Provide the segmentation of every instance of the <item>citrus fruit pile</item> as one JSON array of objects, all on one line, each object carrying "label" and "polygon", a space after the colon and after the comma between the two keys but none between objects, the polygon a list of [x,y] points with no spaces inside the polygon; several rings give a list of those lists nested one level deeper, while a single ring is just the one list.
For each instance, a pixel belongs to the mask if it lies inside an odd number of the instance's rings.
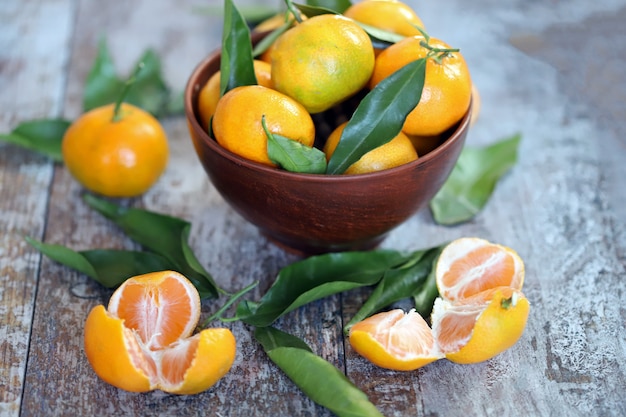
[{"label": "citrus fruit pile", "polygon": [[[449,130],[459,122],[469,109],[473,88],[468,67],[461,53],[440,40],[427,35],[422,21],[408,5],[396,0],[364,0],[350,6],[341,14],[321,14],[309,17],[293,12],[268,20],[257,27],[268,32],[289,21],[292,25],[279,35],[273,43],[254,60],[254,70],[258,85],[237,86],[220,95],[220,72],[214,74],[202,88],[198,100],[199,115],[203,125],[222,147],[244,158],[273,167],[281,166],[268,156],[268,137],[260,119],[264,116],[269,132],[298,142],[304,146],[320,148],[328,161],[341,138],[343,128],[365,95],[377,87],[380,82],[408,64],[423,58],[428,58],[423,89],[415,87],[418,103],[405,119],[399,135],[366,154],[343,174],[359,174],[393,168],[415,160],[438,145]],[[388,33],[394,41],[382,42],[372,34]]]},{"label": "citrus fruit pile", "polygon": [[235,339],[231,331],[225,328],[208,328],[192,336],[198,322],[201,308],[199,294],[191,282],[181,274],[173,271],[161,271],[129,278],[112,295],[106,309],[102,304],[94,307],[87,318],[84,331],[84,340],[86,355],[90,364],[98,376],[113,386],[132,392],[144,392],[157,389],[174,394],[195,394],[208,389],[229,371],[234,361],[236,349]]},{"label": "citrus fruit pile", "polygon": [[432,327],[413,309],[407,313],[400,309],[379,313],[356,324],[350,329],[349,340],[355,351],[377,366],[394,370],[413,370],[444,357],[455,363],[467,364],[485,361],[508,349],[516,343],[524,331],[529,313],[529,302],[521,291],[524,280],[524,264],[518,254],[510,248],[477,238],[460,238],[446,245],[437,262],[435,272],[439,296],[435,301],[430,320]]}]

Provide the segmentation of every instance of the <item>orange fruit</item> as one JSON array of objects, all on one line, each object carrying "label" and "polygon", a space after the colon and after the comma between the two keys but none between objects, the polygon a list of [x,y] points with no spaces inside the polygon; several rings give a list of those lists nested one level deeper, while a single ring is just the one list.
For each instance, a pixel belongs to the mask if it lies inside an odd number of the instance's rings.
[{"label": "orange fruit", "polygon": [[374,364],[387,369],[407,371],[418,369],[442,357],[438,350],[430,328],[423,318],[414,309],[406,313],[400,309],[393,310],[376,314],[352,326],[349,333],[349,341],[354,350]]},{"label": "orange fruit", "polygon": [[155,183],[166,168],[169,154],[167,136],[159,121],[146,111],[124,102],[120,109],[120,119],[114,120],[114,104],[96,108],[82,115],[72,123],[65,133],[62,142],[62,153],[64,162],[71,175],[86,188],[96,193],[110,197],[133,197],[144,193]]},{"label": "orange fruit", "polygon": [[374,50],[370,39],[366,32],[353,20],[340,15],[326,14],[312,17],[289,29],[277,39],[271,55],[272,79],[277,90],[297,100],[312,114],[324,111],[352,96],[363,88],[367,83],[374,67]]},{"label": "orange fruit", "polygon": [[421,33],[416,27],[424,28],[423,22],[412,8],[405,3],[395,0],[365,0],[354,4],[344,11],[343,15],[356,21],[373,27],[404,36],[410,36],[421,35]]},{"label": "orange fruit", "polygon": [[520,338],[525,328],[529,313],[530,304],[520,290],[510,287],[496,287],[455,302],[448,301],[438,298],[435,302],[431,319],[433,328],[433,334],[438,347],[448,360],[461,364],[477,363],[490,359],[513,346]]},{"label": "orange fruit", "polygon": [[516,289],[521,289],[524,281],[524,275],[525,269],[523,261],[513,249],[478,238],[459,238],[448,244],[443,250],[437,262],[435,271],[437,287],[441,296],[445,299],[454,301],[462,299],[492,288],[503,286],[512,287]]},{"label": "orange fruit", "polygon": [[[419,103],[408,115],[402,129],[407,135],[424,136],[435,136],[443,133],[460,121],[467,111],[471,102],[472,84],[468,67],[460,52],[451,52],[438,59],[433,57],[427,61],[424,86]],[[404,39],[388,47],[377,56],[373,73],[368,85],[372,89],[382,80],[409,63],[425,57],[429,54],[430,50],[419,43],[426,40],[421,36],[412,36]],[[442,41],[435,38],[430,38],[429,45],[434,48],[450,49],[449,45]]]},{"label": "orange fruit", "polygon": [[[385,144],[368,152],[346,170],[343,174],[360,174],[379,171],[396,167],[407,163],[416,160],[418,156],[410,140],[404,133],[400,132],[397,136]],[[335,129],[328,138],[324,146],[324,151],[328,161],[338,145],[341,135],[347,123],[348,122],[344,122]]]},{"label": "orange fruit", "polygon": [[262,117],[265,116],[267,127],[271,132],[299,142],[306,146],[312,147],[315,139],[315,127],[311,116],[301,104],[286,95],[272,89],[261,86],[241,86],[228,91],[219,101],[213,119],[213,132],[216,140],[221,146],[234,153],[250,160],[271,166],[275,166],[268,157],[267,148],[267,137],[262,125]]},{"label": "orange fruit", "polygon": [[[208,127],[209,122],[214,113],[220,98],[220,92],[221,72],[219,71],[211,76],[207,82],[202,88],[199,93],[198,100],[198,105],[199,115],[204,127]],[[254,60],[253,63],[257,84],[265,87],[272,88],[273,84],[271,80],[271,67],[269,63],[259,60]]]},{"label": "orange fruit", "polygon": [[192,336],[198,321],[201,309],[199,294],[191,282],[181,274],[173,271],[161,271],[129,278],[113,293],[106,310],[102,304],[92,309],[85,323],[84,342],[87,359],[98,376],[106,382],[127,391],[142,392],[158,389],[175,394],[194,394],[208,389],[229,371],[234,361],[236,349],[235,339],[230,330],[221,328],[205,329]]}]

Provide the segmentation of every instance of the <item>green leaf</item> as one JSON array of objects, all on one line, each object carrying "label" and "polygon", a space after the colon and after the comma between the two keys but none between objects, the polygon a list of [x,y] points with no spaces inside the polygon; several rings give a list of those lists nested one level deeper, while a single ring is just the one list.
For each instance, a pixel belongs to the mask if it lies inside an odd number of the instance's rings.
[{"label": "green leaf", "polygon": [[301,339],[297,337],[279,330],[273,327],[269,326],[268,327],[256,329],[254,335],[257,340],[262,346],[265,352],[268,352],[281,347],[290,347],[305,350],[309,352],[312,352],[311,348]]},{"label": "green leaf", "polygon": [[171,96],[166,105],[165,114],[173,116],[180,115],[184,114],[185,110],[184,103],[184,91],[181,91],[176,94]]},{"label": "green leaf", "polygon": [[329,8],[322,6],[315,6],[307,4],[300,4],[294,3],[294,6],[304,15],[309,18],[320,15],[327,14],[339,14],[338,12]]},{"label": "green leaf", "polygon": [[[169,90],[163,79],[160,60],[155,51],[147,50],[142,55],[131,72],[135,74],[140,65],[143,66],[130,90],[123,101],[146,110],[156,117],[161,117],[166,114],[170,96]],[[84,88],[83,99],[83,110],[88,111],[95,108],[116,102],[124,88],[125,81],[118,76],[105,39],[101,38],[99,42],[97,56],[89,74]]]},{"label": "green leaf", "polygon": [[407,115],[419,103],[424,85],[426,61],[429,58],[421,58],[406,65],[382,81],[364,97],[345,127],[340,140],[328,163],[327,174],[341,174],[355,162],[368,152],[390,141],[400,132]]},{"label": "green leaf", "polygon": [[461,223],[471,219],[484,208],[495,188],[498,181],[517,161],[517,151],[521,136],[516,135],[482,148],[475,148],[465,147],[462,152],[450,176],[439,191],[431,201],[430,206],[434,219],[438,224],[451,225]]},{"label": "green leaf", "polygon": [[[427,278],[413,295],[413,299],[416,312],[426,319],[430,318],[433,308],[434,303],[439,294],[436,282],[436,263],[440,253],[440,250],[439,252],[433,261],[433,266]],[[446,245],[442,245],[441,248]]]},{"label": "green leaf", "polygon": [[372,37],[376,40],[385,42],[385,47],[404,39],[405,37],[392,32],[377,28],[373,26],[358,22],[355,22],[360,26]]},{"label": "green leaf", "polygon": [[339,370],[329,362],[314,354],[306,343],[296,337],[271,327],[255,329],[255,338],[260,342],[270,359],[314,402],[328,409],[339,417],[379,417],[383,416],[369,400],[365,394],[356,386]]},{"label": "green leaf", "polygon": [[82,251],[75,251],[62,245],[46,244],[26,236],[25,241],[51,259],[85,274],[101,284],[108,288],[116,288],[128,278],[146,273],[173,269],[172,264],[164,258],[154,253],[138,251],[131,251],[110,249],[101,249]]},{"label": "green leaf", "polygon": [[382,250],[332,253],[313,256],[282,268],[273,284],[257,304],[245,300],[238,305],[237,312],[239,319],[249,324],[257,326],[268,326],[283,315],[313,301],[335,294],[355,288],[376,284],[383,276],[387,270],[402,264],[408,260],[411,255],[396,251]]},{"label": "green leaf", "polygon": [[[242,5],[238,8],[241,14],[250,26],[254,26],[277,13],[276,8],[264,5]],[[215,5],[207,5],[205,6],[192,6],[192,11],[197,14],[201,14],[216,17],[224,17],[224,7]]]},{"label": "green leaf", "polygon": [[160,59],[154,50],[146,50],[135,66],[134,73],[141,64],[142,66],[132,87],[129,91],[124,101],[146,110],[156,117],[161,117],[165,115],[166,109],[169,101],[170,93],[162,77],[162,69]]},{"label": "green leaf", "polygon": [[[414,252],[413,256],[406,264],[401,267],[388,270],[375,289],[349,323],[345,326],[344,331],[347,334],[352,326],[357,323],[398,301],[411,297],[420,292],[430,274],[434,267],[434,263],[443,247],[435,247],[433,248]],[[428,315],[432,309],[432,303],[428,312]]]},{"label": "green leaf", "polygon": [[225,14],[222,41],[220,68],[220,91],[221,95],[236,87],[257,84],[253,63],[252,46],[250,34],[250,30],[245,20],[231,0],[225,0],[224,7]]},{"label": "green leaf", "polygon": [[63,137],[71,122],[67,120],[59,119],[42,119],[23,122],[16,127],[10,134],[0,134],[0,139],[47,156],[58,162],[63,162],[61,148]]},{"label": "green leaf", "polygon": [[264,53],[276,40],[292,26],[294,20],[289,20],[279,27],[275,29],[269,33],[254,46],[252,53],[253,57],[258,57]]},{"label": "green leaf", "polygon": [[313,7],[321,8],[331,10],[336,13],[341,14],[345,12],[352,4],[350,0],[307,0],[306,5]]},{"label": "green leaf", "polygon": [[84,87],[83,98],[83,109],[85,112],[107,104],[115,103],[119,94],[122,90],[125,82],[118,77],[105,38],[101,37],[99,41],[97,55],[94,63],[89,73]]},{"label": "green leaf", "polygon": [[262,119],[262,124],[268,139],[267,144],[268,157],[271,161],[287,171],[300,173],[323,174],[326,169],[326,156],[322,151],[314,147],[306,146],[296,141],[277,134],[272,134],[267,128],[264,115]]},{"label": "green leaf", "polygon": [[121,207],[87,193],[84,198],[87,204],[120,227],[130,238],[143,246],[167,259],[175,267],[172,268],[184,275],[196,286],[202,298],[217,297],[222,290],[217,286],[212,277],[200,264],[188,243],[188,237],[191,225],[190,223],[178,218],[140,209]]}]

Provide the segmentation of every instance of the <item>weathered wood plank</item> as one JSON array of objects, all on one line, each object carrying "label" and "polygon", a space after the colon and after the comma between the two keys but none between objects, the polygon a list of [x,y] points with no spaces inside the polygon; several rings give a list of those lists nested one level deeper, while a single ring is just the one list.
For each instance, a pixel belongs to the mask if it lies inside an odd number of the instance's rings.
[{"label": "weathered wood plank", "polygon": [[[42,239],[45,225],[48,189],[52,180],[53,164],[46,158],[2,142],[0,146],[0,384],[0,415],[15,416],[19,415],[24,380],[39,267],[40,255],[23,240],[24,235]],[[71,31],[72,5],[70,1],[9,1],[0,3],[0,92],[0,132],[8,133],[24,120],[59,116],[63,94],[65,67],[69,54],[67,46]]]}]

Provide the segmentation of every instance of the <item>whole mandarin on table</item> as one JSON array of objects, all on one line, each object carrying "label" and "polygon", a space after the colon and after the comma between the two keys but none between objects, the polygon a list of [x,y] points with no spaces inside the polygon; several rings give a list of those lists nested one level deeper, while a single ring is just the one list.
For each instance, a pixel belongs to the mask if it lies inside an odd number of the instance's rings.
[{"label": "whole mandarin on table", "polygon": [[[427,61],[424,86],[419,104],[408,115],[402,129],[407,135],[424,136],[435,136],[443,133],[455,125],[466,113],[470,105],[472,90],[472,82],[467,64],[460,52],[449,52],[434,55]],[[382,80],[409,63],[428,56],[432,50],[421,44],[427,40],[422,36],[412,36],[404,39],[388,47],[377,56],[373,73],[368,85],[372,89]],[[449,45],[442,41],[431,37],[428,42],[429,48],[451,49]]]},{"label": "whole mandarin on table", "polygon": [[165,170],[169,154],[167,136],[159,121],[149,113],[128,103],[122,103],[116,116],[114,104],[96,108],[82,115],[72,123],[65,133],[62,142],[62,152],[64,163],[72,176],[86,188],[96,193],[109,197],[131,197],[141,195],[153,185]]},{"label": "whole mandarin on table", "polygon": [[219,101],[213,119],[213,133],[217,142],[226,149],[240,156],[256,162],[271,166],[276,166],[269,158],[267,150],[267,136],[262,124],[263,116],[270,132],[296,141],[306,146],[312,147],[315,140],[315,127],[311,116],[300,103],[286,95],[275,90],[261,86],[241,86],[228,91]]},{"label": "whole mandarin on table", "polygon": [[312,114],[324,111],[354,95],[366,85],[374,69],[374,50],[368,34],[353,20],[340,15],[326,14],[312,17],[289,29],[278,38],[271,54],[272,78],[276,89],[300,102]]}]

